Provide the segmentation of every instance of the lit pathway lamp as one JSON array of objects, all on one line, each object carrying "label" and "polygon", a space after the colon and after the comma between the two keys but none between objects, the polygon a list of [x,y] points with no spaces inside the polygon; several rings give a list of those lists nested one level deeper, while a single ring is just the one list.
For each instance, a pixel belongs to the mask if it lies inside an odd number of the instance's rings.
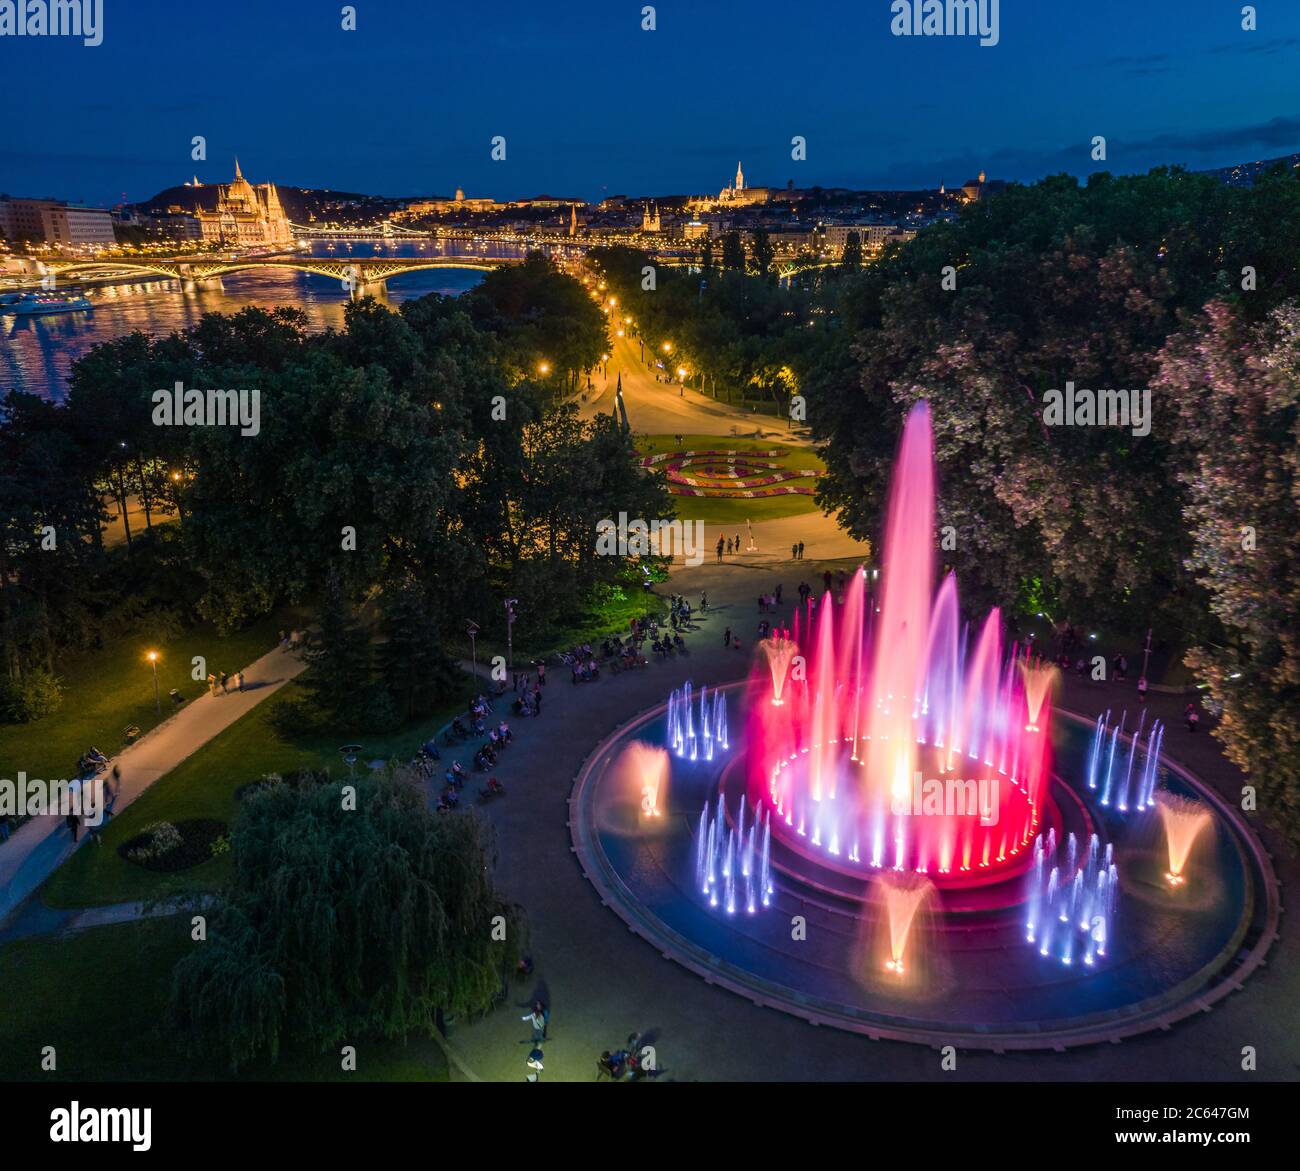
[{"label": "lit pathway lamp", "polygon": [[339,750],[343,758],[349,769],[349,774],[352,779],[355,779],[355,765],[363,746],[356,744],[348,744],[350,745],[341,746]]},{"label": "lit pathway lamp", "polygon": [[507,628],[508,669],[513,672],[512,633],[516,615],[518,600],[514,598],[505,599],[504,606]]},{"label": "lit pathway lamp", "polygon": [[476,637],[479,632],[480,628],[477,623],[472,620],[466,620],[466,631],[471,643],[473,674],[477,679],[476,650]]},{"label": "lit pathway lamp", "polygon": [[157,672],[157,662],[159,657],[158,652],[151,650],[146,654],[146,659],[150,662],[152,669],[157,715],[161,718],[161,710],[159,686]]},{"label": "lit pathway lamp", "polygon": [[687,372],[686,368],[683,366],[679,366],[676,371],[679,381],[679,397],[684,397],[684,382]]}]

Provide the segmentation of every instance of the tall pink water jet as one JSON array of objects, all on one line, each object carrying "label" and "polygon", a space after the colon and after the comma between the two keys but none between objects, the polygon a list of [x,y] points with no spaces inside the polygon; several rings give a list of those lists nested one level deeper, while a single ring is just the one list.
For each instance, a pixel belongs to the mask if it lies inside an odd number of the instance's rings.
[{"label": "tall pink water jet", "polygon": [[1184,871],[1193,846],[1201,832],[1211,821],[1211,814],[1200,802],[1170,793],[1162,793],[1155,799],[1165,832],[1168,856],[1168,868],[1165,877],[1171,886],[1180,886],[1186,881]]},{"label": "tall pink water jet", "polygon": [[1044,669],[1018,663],[1016,649],[1005,650],[1000,613],[989,612],[971,641],[960,613],[956,579],[950,574],[935,588],[935,487],[932,432],[927,404],[917,403],[905,422],[886,515],[879,589],[868,595],[864,573],[854,573],[839,607],[829,593],[795,618],[796,636],[808,659],[799,679],[771,670],[754,683],[771,702],[751,705],[751,780],[755,797],[773,808],[773,831],[797,849],[821,851],[842,865],[929,874],[941,885],[995,880],[1002,871],[1028,863],[1028,847],[1042,820],[1050,762],[1051,676]]}]

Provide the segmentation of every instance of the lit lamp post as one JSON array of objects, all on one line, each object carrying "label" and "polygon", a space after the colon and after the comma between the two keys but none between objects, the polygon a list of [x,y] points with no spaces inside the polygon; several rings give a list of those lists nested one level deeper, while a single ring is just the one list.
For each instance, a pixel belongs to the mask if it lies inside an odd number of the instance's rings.
[{"label": "lit lamp post", "polygon": [[152,650],[147,653],[146,658],[150,662],[152,669],[157,715],[161,717],[160,693],[157,672],[157,667],[158,653]]},{"label": "lit lamp post", "polygon": [[608,353],[602,353],[601,357],[602,367],[602,375],[607,381],[607,366],[610,356]]},{"label": "lit lamp post", "polygon": [[508,669],[513,672],[512,631],[516,615],[517,599],[511,598],[506,600],[504,604],[507,628]]},{"label": "lit lamp post", "polygon": [[471,642],[473,673],[477,679],[476,652],[476,636],[480,629],[477,623],[472,620],[467,620],[466,631]]},{"label": "lit lamp post", "polygon": [[676,371],[679,381],[679,397],[684,397],[684,380],[688,370],[683,366],[679,366]]}]

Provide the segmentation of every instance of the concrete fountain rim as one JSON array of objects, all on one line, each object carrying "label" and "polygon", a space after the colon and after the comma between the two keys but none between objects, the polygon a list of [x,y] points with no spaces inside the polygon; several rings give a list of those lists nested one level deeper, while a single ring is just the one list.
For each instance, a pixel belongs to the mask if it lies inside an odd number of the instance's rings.
[{"label": "concrete fountain rim", "polygon": [[[1244,981],[1263,963],[1278,936],[1281,910],[1280,889],[1269,854],[1248,822],[1206,781],[1167,752],[1163,753],[1166,766],[1213,807],[1217,815],[1231,827],[1236,843],[1245,856],[1252,896],[1264,898],[1263,923],[1250,951],[1230,967],[1255,916],[1244,914],[1230,942],[1196,973],[1154,997],[1150,1009],[1137,1002],[1122,1020],[1099,1021],[1094,1013],[1075,1028],[1068,1025],[1034,1031],[998,1031],[972,1027],[939,1029],[899,1021],[867,1020],[816,1005],[729,964],[662,922],[628,889],[605,856],[584,812],[584,801],[597,769],[612,749],[638,729],[667,712],[666,700],[620,723],[592,747],[577,772],[567,801],[571,849],[585,877],[601,899],[633,932],[659,951],[662,957],[701,977],[706,984],[724,989],[754,1004],[800,1018],[815,1026],[826,1026],[880,1040],[891,1040],[937,1048],[948,1045],[996,1052],[1056,1050],[1111,1043],[1163,1029],[1213,1008],[1215,1004],[1244,986]],[[1087,729],[1097,721],[1067,708],[1053,708],[1053,712]],[[710,689],[725,692],[737,691],[748,685],[748,677]]]}]

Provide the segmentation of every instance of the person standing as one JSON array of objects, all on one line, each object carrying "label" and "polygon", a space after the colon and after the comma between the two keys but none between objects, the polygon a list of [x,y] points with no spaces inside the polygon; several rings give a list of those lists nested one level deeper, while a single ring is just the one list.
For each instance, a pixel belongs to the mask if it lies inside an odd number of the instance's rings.
[{"label": "person standing", "polygon": [[797,546],[798,552],[798,559],[803,561],[805,547],[804,542],[800,541]]},{"label": "person standing", "polygon": [[724,648],[729,648],[731,644],[732,636],[731,628],[727,626],[724,632]]},{"label": "person standing", "polygon": [[223,694],[228,694],[228,690],[229,678],[226,672],[223,671],[219,672],[219,681]]},{"label": "person standing", "polygon": [[739,553],[740,549],[740,536],[738,530],[735,535],[734,543],[734,547],[737,554]]},{"label": "person standing", "polygon": [[723,536],[719,536],[716,547],[717,559],[720,563],[723,559],[724,541]]},{"label": "person standing", "polygon": [[546,685],[546,666],[544,661],[538,661],[537,666],[538,677],[539,685],[544,686]]},{"label": "person standing", "polygon": [[213,673],[209,673],[207,678],[210,694],[215,696],[216,692],[217,682],[216,676]]},{"label": "person standing", "polygon": [[1144,675],[1139,678],[1137,685],[1139,703],[1145,703],[1147,696],[1148,686],[1148,682]]},{"label": "person standing", "polygon": [[792,560],[798,560],[798,544],[794,543],[791,547],[792,556]]}]

